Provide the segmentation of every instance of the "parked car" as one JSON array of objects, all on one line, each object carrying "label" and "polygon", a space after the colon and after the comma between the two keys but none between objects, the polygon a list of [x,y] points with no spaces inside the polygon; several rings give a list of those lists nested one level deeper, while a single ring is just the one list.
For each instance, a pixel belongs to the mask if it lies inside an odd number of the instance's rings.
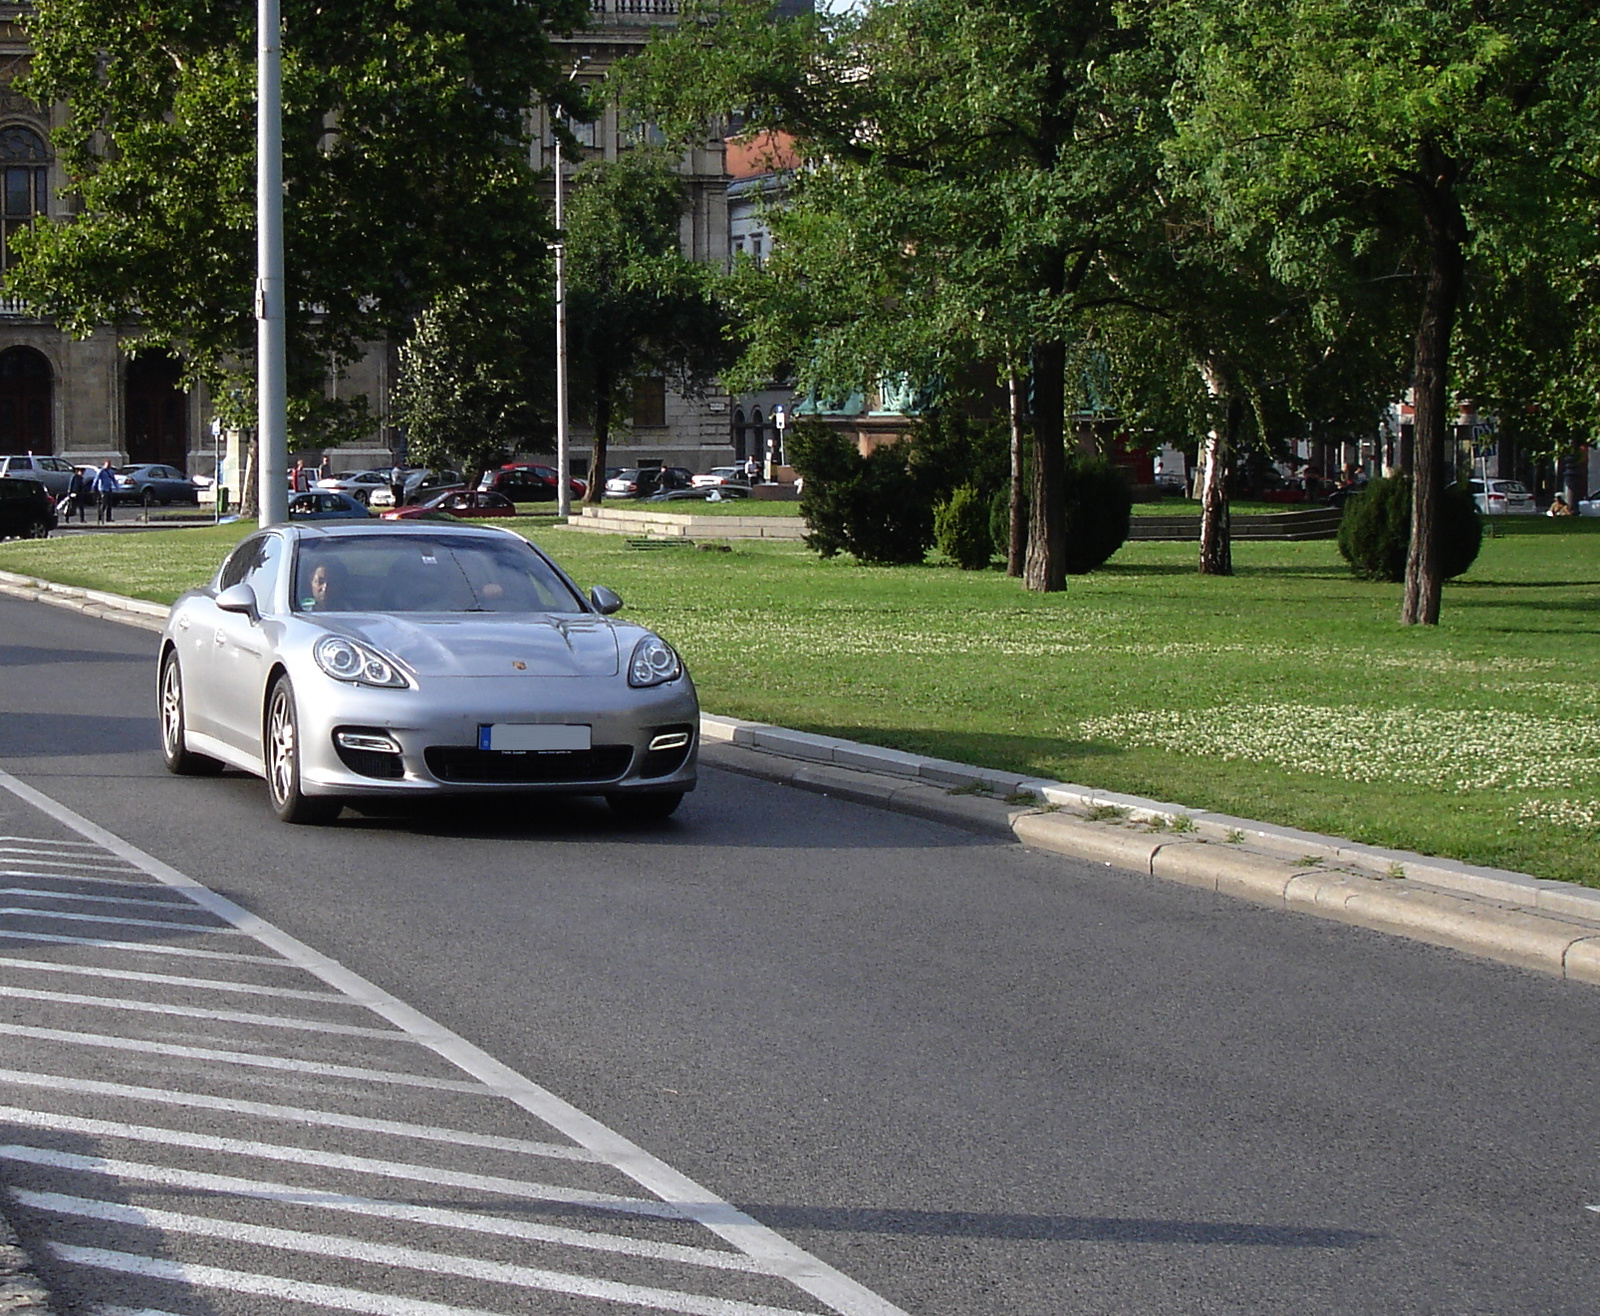
[{"label": "parked car", "polygon": [[0,455],[0,478],[21,478],[35,481],[43,486],[54,499],[59,500],[66,495],[75,466],[61,457],[28,455]]},{"label": "parked car", "polygon": [[[461,475],[456,471],[410,468],[403,473],[404,487],[401,506],[424,502],[442,491],[465,488]],[[370,507],[377,508],[391,508],[396,505],[388,479],[382,485],[372,489],[367,500]]]},{"label": "parked car", "polygon": [[420,504],[412,504],[380,513],[384,520],[409,520],[429,517],[444,513],[460,518],[471,519],[508,517],[517,515],[516,506],[507,496],[491,491],[461,489],[444,492]]},{"label": "parked car", "polygon": [[330,822],[346,800],[514,791],[558,795],[603,795],[624,818],[664,818],[696,784],[699,707],[692,681],[673,647],[641,625],[611,619],[623,604],[600,586],[586,594],[541,551],[505,528],[420,522],[384,528],[349,522],[282,525],[259,531],[235,547],[207,586],[182,595],[171,609],[158,652],[158,704],[162,756],[168,771],[182,775],[214,774],[227,765],[265,777],[272,809],[287,823]]},{"label": "parked car", "polygon": [[1470,489],[1479,513],[1487,515],[1536,515],[1536,507],[1532,493],[1518,481],[1502,479],[1479,480],[1474,478],[1470,483]]},{"label": "parked car", "polygon": [[349,494],[330,490],[318,489],[313,491],[290,496],[288,514],[293,521],[310,520],[370,519],[373,515],[367,506]]},{"label": "parked car", "polygon": [[0,538],[45,538],[58,524],[54,500],[42,482],[34,479],[13,476],[0,479]]},{"label": "parked car", "polygon": [[140,503],[147,507],[156,504],[186,503],[199,506],[199,489],[189,478],[176,468],[160,464],[137,464],[121,467],[115,473],[117,487],[114,498],[117,503]]},{"label": "parked car", "polygon": [[1587,499],[1579,501],[1575,509],[1577,514],[1581,516],[1600,516],[1600,489],[1590,493]]},{"label": "parked car", "polygon": [[749,480],[742,466],[720,466],[712,468],[709,472],[694,475],[691,481],[692,487],[722,486],[735,484],[748,487]]},{"label": "parked car", "polygon": [[[506,465],[497,470],[483,472],[478,488],[482,490],[497,492],[517,503],[554,501],[558,498],[559,487],[556,469],[547,465],[525,463]],[[581,499],[587,491],[586,481],[569,477],[569,498]]]},{"label": "parked car", "polygon": [[610,497],[645,498],[655,493],[675,489],[685,489],[692,486],[693,473],[682,467],[639,468],[634,467],[622,469],[605,483],[605,493]]},{"label": "parked car", "polygon": [[346,494],[365,504],[376,489],[389,487],[390,472],[377,470],[369,470],[357,472],[341,472],[315,481],[314,489],[327,490]]},{"label": "parked car", "polygon": [[718,502],[751,497],[748,485],[730,483],[722,486],[701,486],[696,488],[667,490],[653,494],[642,500],[654,503],[678,501]]}]

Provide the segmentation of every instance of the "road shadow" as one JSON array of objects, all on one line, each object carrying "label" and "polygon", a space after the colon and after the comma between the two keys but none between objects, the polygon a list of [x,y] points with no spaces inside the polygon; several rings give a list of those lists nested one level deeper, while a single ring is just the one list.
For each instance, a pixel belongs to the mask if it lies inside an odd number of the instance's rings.
[{"label": "road shadow", "polygon": [[129,663],[147,666],[151,661],[148,655],[140,653],[93,650],[67,650],[15,645],[0,645],[0,667],[45,666],[52,667],[74,663],[117,664]]},{"label": "road shadow", "polygon": [[159,750],[159,726],[154,716],[141,716],[0,711],[0,756],[36,758],[78,755],[91,756],[110,754],[147,754]]}]

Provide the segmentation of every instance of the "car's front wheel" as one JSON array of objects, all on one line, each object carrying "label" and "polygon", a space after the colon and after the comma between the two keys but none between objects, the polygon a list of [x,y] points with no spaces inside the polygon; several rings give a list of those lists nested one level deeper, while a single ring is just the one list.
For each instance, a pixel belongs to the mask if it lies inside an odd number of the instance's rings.
[{"label": "car's front wheel", "polygon": [[274,811],[281,820],[293,824],[318,824],[332,821],[342,810],[342,801],[332,797],[309,796],[303,793],[301,783],[301,761],[296,710],[292,686],[287,675],[278,677],[272,688],[268,703],[264,754],[269,797]]},{"label": "car's front wheel", "polygon": [[50,532],[50,525],[44,518],[38,517],[28,524],[24,532],[25,537],[33,539],[44,539],[48,537]]},{"label": "car's front wheel", "polygon": [[621,818],[628,821],[657,821],[666,819],[673,814],[682,802],[684,792],[672,790],[642,792],[616,793],[606,796],[608,806]]},{"label": "car's front wheel", "polygon": [[185,744],[185,705],[181,669],[176,654],[169,651],[160,668],[158,695],[163,761],[168,771],[177,775],[215,775],[222,770],[223,764],[214,758],[189,751]]}]

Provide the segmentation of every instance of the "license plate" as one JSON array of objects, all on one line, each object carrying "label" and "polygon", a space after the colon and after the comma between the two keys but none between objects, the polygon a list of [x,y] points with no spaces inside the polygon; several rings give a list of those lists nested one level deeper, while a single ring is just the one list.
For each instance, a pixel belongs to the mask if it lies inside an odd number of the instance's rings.
[{"label": "license plate", "polygon": [[587,750],[591,748],[591,727],[586,725],[526,724],[486,724],[479,727],[478,745],[480,750],[504,752],[538,752]]}]

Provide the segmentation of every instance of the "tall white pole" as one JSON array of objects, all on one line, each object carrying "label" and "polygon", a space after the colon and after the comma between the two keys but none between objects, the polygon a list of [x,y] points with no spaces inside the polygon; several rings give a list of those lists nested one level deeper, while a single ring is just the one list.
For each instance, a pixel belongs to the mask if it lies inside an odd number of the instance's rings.
[{"label": "tall white pole", "polygon": [[562,158],[560,138],[556,135],[554,142],[555,223],[558,239],[554,246],[555,274],[556,362],[557,514],[564,518],[571,516],[567,384],[567,348],[564,261]]},{"label": "tall white pole", "polygon": [[258,268],[256,295],[258,330],[258,494],[260,525],[278,525],[288,520],[285,300],[283,216],[281,93],[281,26],[279,0],[258,0],[258,94],[257,183]]}]

